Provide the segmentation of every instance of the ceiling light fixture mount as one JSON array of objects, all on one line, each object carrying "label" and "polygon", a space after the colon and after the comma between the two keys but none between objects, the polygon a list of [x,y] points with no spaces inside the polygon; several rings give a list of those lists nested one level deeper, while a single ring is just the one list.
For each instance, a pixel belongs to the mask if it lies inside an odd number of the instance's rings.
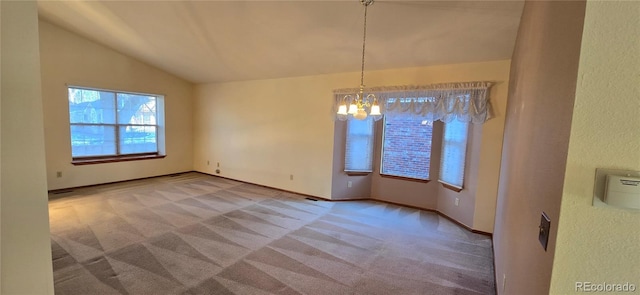
[{"label": "ceiling light fixture mount", "polygon": [[[365,87],[364,82],[365,56],[367,25],[367,8],[374,3],[374,0],[360,0],[360,2],[364,7],[364,14],[363,37],[361,67],[361,76],[359,92],[354,94],[349,94],[344,97],[338,108],[337,115],[340,120],[346,120],[350,117],[360,120],[363,120],[370,116],[376,121],[383,117],[381,111],[376,95],[372,93],[365,95],[364,90]],[[367,114],[367,109],[369,110],[369,114]]]}]

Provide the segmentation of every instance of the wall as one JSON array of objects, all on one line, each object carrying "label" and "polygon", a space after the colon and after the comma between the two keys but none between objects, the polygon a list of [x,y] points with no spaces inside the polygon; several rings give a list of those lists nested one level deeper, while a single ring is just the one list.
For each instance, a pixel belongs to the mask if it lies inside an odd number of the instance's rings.
[{"label": "wall", "polygon": [[[481,202],[476,202],[480,177],[479,172],[479,165],[481,158],[481,153],[480,148],[482,140],[482,133],[484,126],[470,124],[469,128],[466,154],[465,159],[464,188],[461,192],[456,192],[447,188],[439,184],[437,185],[438,203],[438,211],[468,226],[476,229],[483,228],[484,232],[493,232],[493,224],[489,227],[483,227],[474,222],[474,216],[484,214],[476,210],[476,204]],[[489,208],[488,212],[495,212],[495,195],[482,202],[488,202]],[[442,135],[437,137],[439,146],[442,145]],[[456,197],[460,200],[457,208],[455,204]],[[434,164],[439,165],[439,156]],[[501,148],[501,142],[496,144]],[[439,174],[434,174],[436,180]],[[497,181],[493,183],[497,187]]]},{"label": "wall", "polygon": [[196,171],[214,174],[220,162],[221,176],[325,198],[331,198],[331,176],[333,143],[332,96],[332,84],[343,88],[350,81],[357,81],[357,76],[341,74],[326,76],[317,76],[197,85],[194,121],[194,139],[195,149],[193,165]]},{"label": "wall", "polygon": [[607,168],[629,170],[640,170],[640,62],[640,40],[634,36],[640,36],[640,2],[628,1],[605,2],[587,1],[578,75],[579,79],[575,99],[575,103],[560,212],[560,220],[551,288],[552,294],[566,294],[575,292],[575,282],[612,283],[634,283],[637,293],[640,288],[640,212],[592,207],[595,168]]},{"label": "wall", "polygon": [[[345,147],[346,143],[347,125],[347,121],[336,121],[334,131],[333,160],[331,195],[332,200],[344,200],[367,199],[371,197],[372,173],[364,175],[347,175],[344,173],[346,152]],[[381,129],[380,122],[374,123],[374,132]],[[374,147],[380,142],[379,137],[374,138]],[[350,188],[348,185],[349,181],[353,184]]]},{"label": "wall", "polygon": [[[2,106],[1,100],[2,96],[2,73],[1,69],[2,65],[1,58],[0,59],[0,131],[2,124],[2,118],[1,114]],[[1,32],[2,28],[2,5],[0,2],[0,58],[2,55],[2,40],[1,36],[2,36]],[[2,262],[2,257],[1,252],[2,254],[1,241],[0,243],[0,294],[2,289],[2,266],[1,268]],[[2,221],[1,207],[2,201],[2,193],[1,188],[0,190],[0,241],[2,236]],[[0,135],[0,168],[2,168],[2,148],[1,150],[2,143],[2,139]],[[2,187],[2,174],[0,169],[0,188]]]},{"label": "wall", "polygon": [[1,287],[0,294],[53,294],[53,279],[49,229],[45,164],[44,139],[38,41],[37,5],[35,1],[1,1],[0,5],[1,9],[1,87],[1,133],[1,174],[2,178],[0,211],[1,221]]},{"label": "wall", "polygon": [[[49,190],[88,185],[183,172],[192,170],[193,152],[192,113],[193,85],[183,80],[65,30],[40,19],[40,41],[43,99],[44,109],[46,153],[48,186]],[[166,158],[160,159],[77,166],[71,164],[71,154],[67,88],[67,84],[72,85],[165,95],[165,122]],[[57,170],[62,172],[62,178],[55,177]]]},{"label": "wall", "polygon": [[[585,2],[553,1],[532,1],[525,4],[512,61],[500,181],[494,233],[494,247],[497,289],[499,294],[548,294],[555,247],[558,218],[565,220],[569,217],[560,214],[560,206],[575,92]],[[538,226],[543,210],[551,218],[551,230],[547,253],[538,242]],[[570,242],[572,248],[576,243]]]},{"label": "wall", "polygon": [[[435,209],[455,219],[473,229],[493,233],[493,217],[495,213],[499,171],[499,157],[502,147],[502,136],[504,125],[510,61],[496,61],[492,62],[444,65],[411,69],[411,71],[403,70],[392,70],[384,72],[385,76],[378,76],[380,85],[433,84],[437,83],[471,81],[492,81],[496,84],[492,86],[489,96],[492,106],[493,117],[482,125],[471,127],[466,160],[469,164],[465,172],[465,189],[459,193],[444,189],[437,181],[441,144],[442,124],[435,122],[432,149],[431,175],[432,181],[424,183],[380,177],[378,173],[380,164],[376,162],[372,183],[372,198],[429,209]],[[459,207],[453,205],[456,197],[460,199]],[[497,159],[494,163],[483,159]],[[378,128],[379,139],[382,128]],[[376,159],[380,159],[378,149]],[[374,75],[368,74],[367,79]]]},{"label": "wall", "polygon": [[[359,73],[335,74],[278,79],[199,85],[196,89],[194,132],[194,168],[198,171],[215,174],[216,164],[220,162],[221,176],[321,197],[337,199],[356,198],[366,193],[369,180],[360,176],[348,176],[342,172],[344,154],[333,149],[343,140],[344,127],[334,122],[332,110],[333,97],[332,89],[357,87]],[[482,134],[502,134],[506,104],[508,74],[510,61],[500,61],[399,69],[366,72],[367,86],[379,86],[421,84],[469,81],[494,81],[490,96],[496,116],[482,126]],[[371,197],[419,207],[434,209],[438,206],[437,182],[431,181],[425,191],[424,184],[388,179],[381,180],[374,172],[372,176]],[[474,192],[475,204],[488,202],[489,209],[474,215],[493,216],[496,194],[499,169],[499,165],[494,163],[484,163],[480,159],[477,175],[486,174],[497,180]],[[501,138],[483,136],[478,142],[480,157],[495,158],[502,148]],[[462,216],[473,216],[476,205],[466,207],[460,206],[447,213]],[[483,224],[476,229],[492,232],[492,221],[488,226]],[[345,190],[348,180],[354,181],[351,190]],[[475,228],[477,224],[468,224]],[[432,170],[431,175],[438,174]],[[290,180],[291,173],[295,179]],[[377,127],[379,133],[381,125]]]},{"label": "wall", "polygon": [[[439,163],[442,140],[442,123],[434,123],[432,134],[432,143],[429,175],[431,180],[427,182],[397,179],[397,178],[384,177],[380,175],[383,131],[385,122],[381,121],[376,126],[376,142],[374,160],[374,171],[372,179],[371,198],[395,203],[404,204],[421,208],[434,210],[438,210],[438,189],[440,185],[437,181],[439,173]],[[460,209],[461,215],[469,214],[473,215],[473,210],[466,211]]]}]

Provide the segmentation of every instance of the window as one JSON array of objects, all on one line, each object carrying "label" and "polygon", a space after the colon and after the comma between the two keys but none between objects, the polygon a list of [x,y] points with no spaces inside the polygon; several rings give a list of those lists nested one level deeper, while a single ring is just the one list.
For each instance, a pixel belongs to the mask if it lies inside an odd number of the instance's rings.
[{"label": "window", "polygon": [[463,188],[466,149],[467,143],[468,128],[469,124],[468,122],[461,122],[455,119],[450,122],[444,124],[442,152],[440,167],[440,172],[439,181],[444,184],[451,186],[459,191]]},{"label": "window", "polygon": [[83,88],[69,87],[68,91],[70,122],[72,157],[74,161],[101,158],[115,158],[160,155],[163,149],[161,144],[164,137],[162,133],[163,97],[155,95]]},{"label": "window", "polygon": [[400,113],[398,114],[386,114],[384,120],[383,143],[382,149],[381,172],[382,175],[402,177],[421,180],[429,180],[429,174],[433,125],[431,121],[426,121],[420,118],[412,116],[407,113]]},{"label": "window", "polygon": [[347,121],[346,149],[345,158],[345,172],[372,172],[373,161],[374,133],[374,121],[370,118],[363,120],[351,120]]}]

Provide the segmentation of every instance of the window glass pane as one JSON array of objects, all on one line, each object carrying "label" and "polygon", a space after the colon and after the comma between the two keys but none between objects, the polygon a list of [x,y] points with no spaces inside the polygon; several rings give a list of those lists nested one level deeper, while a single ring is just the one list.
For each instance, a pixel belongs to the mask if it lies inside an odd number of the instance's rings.
[{"label": "window glass pane", "polygon": [[156,97],[152,96],[133,94],[119,93],[117,94],[118,104],[118,124],[135,124],[156,125]]},{"label": "window glass pane", "polygon": [[129,154],[144,153],[157,152],[156,127],[154,126],[119,126],[120,135],[120,154]]},{"label": "window glass pane", "polygon": [[440,181],[462,188],[464,180],[464,174],[468,129],[469,123],[454,120],[448,123],[445,123],[444,130],[441,162],[440,171]]},{"label": "window glass pane", "polygon": [[365,120],[353,120],[347,121],[346,149],[345,152],[345,171],[371,172],[373,168],[372,168],[374,136],[374,121],[370,117]]},{"label": "window glass pane", "polygon": [[115,127],[106,125],[71,125],[71,133],[72,157],[95,156],[112,155],[116,153],[115,132]]},{"label": "window glass pane", "polygon": [[69,96],[69,101],[70,123],[92,123],[115,124],[115,96],[113,92],[74,88],[68,88]]},{"label": "window glass pane", "polygon": [[121,93],[114,91],[69,87],[68,94],[72,152],[72,157],[115,156],[124,154],[155,153],[164,152],[164,147],[157,146],[159,142],[164,145],[164,137],[158,124],[163,122],[163,97],[145,94]]},{"label": "window glass pane", "polygon": [[405,112],[400,114],[385,114],[384,125],[383,146],[382,157],[381,174],[426,180],[429,180],[429,173],[432,137],[432,122],[428,121],[423,121],[421,118],[413,117]]}]

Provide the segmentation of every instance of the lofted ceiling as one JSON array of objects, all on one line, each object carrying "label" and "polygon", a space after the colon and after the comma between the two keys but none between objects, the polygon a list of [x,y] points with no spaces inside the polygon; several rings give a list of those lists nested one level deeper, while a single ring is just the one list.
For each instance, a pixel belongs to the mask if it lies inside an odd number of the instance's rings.
[{"label": "lofted ceiling", "polygon": [[[40,1],[38,5],[40,17],[57,25],[192,82],[203,83],[275,78],[359,71],[361,62],[363,20],[364,7],[356,0],[343,1]],[[377,0],[368,10],[367,24],[366,70],[371,70],[511,59],[524,1],[415,1]]]}]

